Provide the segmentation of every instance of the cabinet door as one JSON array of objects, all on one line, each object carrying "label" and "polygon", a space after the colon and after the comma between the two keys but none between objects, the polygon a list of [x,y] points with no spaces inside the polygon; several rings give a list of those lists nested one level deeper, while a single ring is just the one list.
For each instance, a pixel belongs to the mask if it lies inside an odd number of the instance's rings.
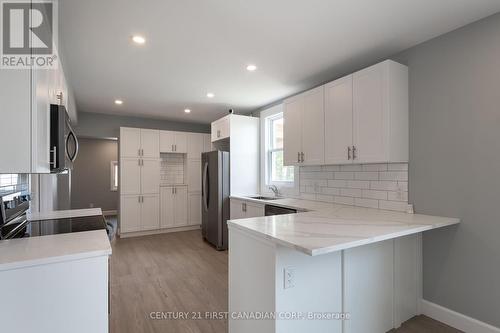
[{"label": "cabinet door", "polygon": [[387,146],[386,142],[387,136],[387,124],[386,99],[384,95],[384,63],[382,64],[373,66],[354,74],[353,79],[353,93],[354,145],[356,149],[356,154],[355,163],[365,163],[382,162],[387,161],[387,156],[386,152]]},{"label": "cabinet door", "polygon": [[201,194],[189,194],[188,197],[188,224],[191,225],[200,225],[201,223],[201,208],[202,210],[201,201]]},{"label": "cabinet door", "polygon": [[190,159],[201,159],[201,154],[204,150],[204,134],[194,133],[190,133],[188,134],[187,135],[187,158]]},{"label": "cabinet door", "polygon": [[187,217],[188,213],[188,207],[187,186],[182,186],[180,187],[175,187],[174,194],[174,220],[175,226],[183,226],[187,225],[188,219]]},{"label": "cabinet door", "polygon": [[187,177],[188,191],[191,192],[201,192],[201,160],[188,160],[187,165]]},{"label": "cabinet door", "polygon": [[177,153],[187,153],[188,149],[187,137],[187,133],[181,132],[174,132],[174,151]]},{"label": "cabinet door", "polygon": [[141,194],[159,194],[160,174],[160,161],[157,159],[142,159],[141,172]]},{"label": "cabinet door", "polygon": [[141,160],[137,158],[121,158],[119,171],[120,175],[120,185],[119,187],[121,195],[132,194],[141,194]]},{"label": "cabinet door", "polygon": [[246,214],[245,214],[247,218],[265,216],[265,213],[264,206],[262,205],[250,203],[247,203],[246,208]]},{"label": "cabinet door", "polygon": [[159,142],[160,150],[161,153],[165,153],[174,152],[174,148],[175,142],[174,132],[168,131],[160,131],[159,137],[160,136]]},{"label": "cabinet door", "polygon": [[303,165],[320,165],[324,164],[324,130],[325,126],[324,111],[324,87],[322,86],[304,93],[304,105],[301,118],[302,126],[302,139]]},{"label": "cabinet door", "polygon": [[141,129],[141,148],[143,153],[142,157],[147,158],[159,158],[159,131],[155,130]]},{"label": "cabinet door", "polygon": [[325,86],[325,164],[343,164],[352,163],[352,152],[350,155],[348,149],[352,149],[353,141],[353,102],[352,75],[348,76],[332,82]]},{"label": "cabinet door", "polygon": [[119,215],[120,221],[120,233],[140,231],[141,209],[140,196],[120,196],[120,211]]},{"label": "cabinet door", "polygon": [[159,194],[154,195],[142,195],[141,212],[141,230],[154,230],[159,229],[160,225],[159,214]]},{"label": "cabinet door", "polygon": [[298,155],[302,150],[302,131],[301,118],[304,102],[303,96],[300,95],[285,101],[283,110],[284,122],[283,142],[284,156],[284,164],[286,166],[299,164]]},{"label": "cabinet door", "polygon": [[120,128],[120,135],[119,148],[121,157],[140,157],[141,141],[141,130],[136,128]]},{"label": "cabinet door", "polygon": [[160,213],[161,217],[160,222],[161,228],[169,228],[174,226],[174,192],[173,187],[162,187],[160,193],[161,204]]},{"label": "cabinet door", "polygon": [[214,150],[212,144],[211,139],[211,135],[209,134],[203,134],[204,141],[204,145],[203,152],[209,152]]},{"label": "cabinet door", "polygon": [[230,118],[231,117],[227,116],[225,117],[220,119],[212,123],[211,130],[212,130],[211,137],[212,142],[229,137],[230,133]]},{"label": "cabinet door", "polygon": [[237,219],[245,218],[246,216],[245,212],[244,211],[244,202],[239,200],[230,199],[230,217],[232,220]]}]

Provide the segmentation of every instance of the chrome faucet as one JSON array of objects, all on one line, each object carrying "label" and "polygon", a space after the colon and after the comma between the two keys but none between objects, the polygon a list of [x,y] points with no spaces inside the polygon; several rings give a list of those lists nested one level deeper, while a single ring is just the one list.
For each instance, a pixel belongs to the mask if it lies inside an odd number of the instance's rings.
[{"label": "chrome faucet", "polygon": [[273,192],[275,197],[279,197],[279,190],[276,185],[273,185],[269,186],[269,189]]}]

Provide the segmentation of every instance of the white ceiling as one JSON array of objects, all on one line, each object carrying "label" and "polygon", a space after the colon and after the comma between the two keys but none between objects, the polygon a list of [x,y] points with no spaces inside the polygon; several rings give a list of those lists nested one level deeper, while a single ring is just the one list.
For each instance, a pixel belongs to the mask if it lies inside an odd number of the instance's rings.
[{"label": "white ceiling", "polygon": [[[207,123],[225,114],[230,107],[241,113],[249,112],[277,100],[335,78],[348,69],[386,57],[429,39],[500,11],[500,0],[219,0],[59,0],[60,35],[67,74],[80,111],[123,114]],[[148,41],[142,46],[132,45],[129,37],[133,34],[143,34]],[[251,73],[244,68],[250,63],[257,64],[258,70]],[[125,100],[122,106],[113,105],[116,98]],[[206,97],[208,91],[217,95],[212,100]],[[191,114],[184,114],[184,108],[191,108]]]}]

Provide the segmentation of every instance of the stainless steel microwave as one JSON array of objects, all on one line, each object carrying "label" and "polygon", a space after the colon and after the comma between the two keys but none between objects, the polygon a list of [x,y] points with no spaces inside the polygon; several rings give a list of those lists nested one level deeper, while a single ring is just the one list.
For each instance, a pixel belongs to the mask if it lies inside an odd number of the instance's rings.
[{"label": "stainless steel microwave", "polygon": [[73,168],[73,164],[78,154],[79,147],[77,138],[71,126],[71,122],[65,106],[52,104],[50,106],[50,168],[52,173],[59,173]]}]

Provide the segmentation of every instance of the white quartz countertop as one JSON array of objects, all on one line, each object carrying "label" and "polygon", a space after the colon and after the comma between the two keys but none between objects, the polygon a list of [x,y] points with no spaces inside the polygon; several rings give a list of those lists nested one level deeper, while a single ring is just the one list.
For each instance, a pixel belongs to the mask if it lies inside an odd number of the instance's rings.
[{"label": "white quartz countertop", "polygon": [[27,213],[27,217],[28,221],[39,220],[61,219],[66,218],[73,218],[91,216],[95,216],[102,215],[102,211],[101,208],[92,208],[90,209],[86,209],[64,210],[51,211],[47,212]]},{"label": "white quartz countertop", "polygon": [[32,266],[48,264],[60,262],[77,260],[100,256],[111,255],[111,246],[107,234],[105,230],[89,231],[61,234],[5,240],[0,241],[0,271],[16,269]]},{"label": "white quartz countertop", "polygon": [[342,205],[287,198],[267,201],[238,196],[231,196],[231,199],[247,200],[256,202],[306,211],[292,214],[233,220],[228,221],[229,228],[234,228],[271,241],[278,244],[292,248],[312,256],[319,255],[395,238],[460,223],[460,219],[407,213]]}]

